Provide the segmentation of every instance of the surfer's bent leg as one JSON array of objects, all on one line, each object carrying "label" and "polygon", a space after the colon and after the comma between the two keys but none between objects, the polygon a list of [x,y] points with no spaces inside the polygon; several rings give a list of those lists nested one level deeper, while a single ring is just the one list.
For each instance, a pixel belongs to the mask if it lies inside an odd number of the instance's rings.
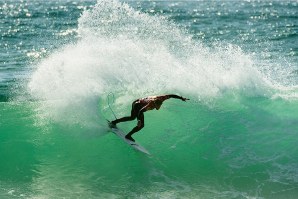
[{"label": "surfer's bent leg", "polygon": [[142,129],[144,126],[144,115],[142,111],[137,118],[138,119],[138,123],[137,126],[132,129],[125,137],[126,138],[130,140],[135,141],[131,136],[135,133]]},{"label": "surfer's bent leg", "polygon": [[130,121],[134,120],[137,116],[137,114],[139,110],[136,109],[138,109],[138,105],[137,105],[135,100],[132,104],[132,106],[131,115],[129,116],[123,117],[115,120],[111,122],[114,126],[115,125],[118,123],[123,122]]}]

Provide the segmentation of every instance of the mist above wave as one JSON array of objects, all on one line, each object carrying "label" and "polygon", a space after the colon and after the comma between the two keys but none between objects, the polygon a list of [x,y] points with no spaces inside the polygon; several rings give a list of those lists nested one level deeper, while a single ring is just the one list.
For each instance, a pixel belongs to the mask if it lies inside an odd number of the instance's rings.
[{"label": "mist above wave", "polygon": [[[98,104],[98,99],[104,99],[109,92],[113,92],[120,96],[116,102],[121,105],[130,103],[133,99],[149,95],[155,95],[167,93],[174,93],[186,95],[199,100],[215,98],[228,91],[244,91],[244,93],[263,94],[266,87],[266,81],[254,67],[254,63],[250,56],[237,46],[230,44],[216,44],[212,47],[207,47],[198,41],[192,40],[191,35],[184,30],[162,16],[152,16],[142,13],[133,9],[126,4],[114,0],[112,1],[103,0],[98,2],[93,9],[84,11],[79,20],[78,30],[80,37],[78,42],[69,45],[57,51],[40,62],[31,78],[28,87],[30,92],[35,98],[44,100],[42,112],[46,112],[47,116],[59,121],[64,119],[63,114],[68,114],[76,118],[76,122],[88,123],[97,119],[97,113],[94,109]],[[54,100],[56,103],[47,103]],[[69,122],[74,122],[72,117]]]}]

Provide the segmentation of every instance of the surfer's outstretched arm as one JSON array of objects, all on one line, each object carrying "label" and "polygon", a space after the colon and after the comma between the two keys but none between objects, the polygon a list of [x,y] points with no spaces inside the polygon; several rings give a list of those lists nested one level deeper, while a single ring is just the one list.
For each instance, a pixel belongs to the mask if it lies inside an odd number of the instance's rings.
[{"label": "surfer's outstretched arm", "polygon": [[160,96],[163,101],[171,98],[179,99],[183,101],[190,100],[188,98],[184,98],[184,97],[173,94],[169,94],[169,95]]}]

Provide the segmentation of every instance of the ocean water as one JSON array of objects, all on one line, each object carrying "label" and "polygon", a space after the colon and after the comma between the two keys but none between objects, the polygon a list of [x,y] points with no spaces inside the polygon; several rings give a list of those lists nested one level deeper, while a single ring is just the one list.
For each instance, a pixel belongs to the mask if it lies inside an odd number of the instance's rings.
[{"label": "ocean water", "polygon": [[[91,1],[60,0],[46,1],[38,0],[30,1],[8,0],[0,3],[0,198],[228,198],[297,198],[298,194],[298,31],[298,2],[293,0],[275,1],[230,1],[226,0],[212,1],[130,1],[105,0]],[[105,121],[114,117],[107,104],[110,104],[118,118],[129,114],[132,101],[145,95],[176,94],[191,98],[186,102],[174,99],[167,100],[160,110],[145,112],[145,128],[132,136],[150,152],[150,156],[136,151],[110,132]],[[118,124],[126,133],[136,125],[135,121]]]}]

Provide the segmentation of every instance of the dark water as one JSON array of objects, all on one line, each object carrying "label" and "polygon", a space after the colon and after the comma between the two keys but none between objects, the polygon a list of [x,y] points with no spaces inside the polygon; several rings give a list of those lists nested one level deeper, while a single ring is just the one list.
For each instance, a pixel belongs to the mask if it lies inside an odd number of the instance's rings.
[{"label": "dark water", "polygon": [[[0,2],[0,159],[0,198],[296,198],[298,194],[298,113],[297,7],[298,1],[97,1],[49,1],[10,1]],[[131,103],[135,98],[172,92],[192,99],[186,103],[173,99],[165,102],[160,111],[145,112],[145,128],[133,137],[153,155],[148,156],[132,149],[110,132],[104,118],[113,119],[113,115],[108,108],[108,100],[118,117],[128,115]],[[126,133],[134,126],[135,122],[118,124]],[[113,103],[113,97],[107,98],[111,91],[116,96]]]}]

